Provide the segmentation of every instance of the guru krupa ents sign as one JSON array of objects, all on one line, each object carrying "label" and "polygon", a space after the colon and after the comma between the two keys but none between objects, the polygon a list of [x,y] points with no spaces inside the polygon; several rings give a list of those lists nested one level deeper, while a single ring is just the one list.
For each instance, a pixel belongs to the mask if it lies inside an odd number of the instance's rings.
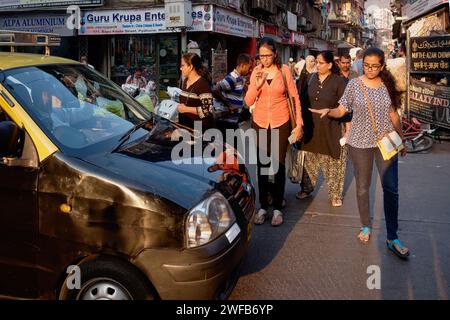
[{"label": "guru krupa ents sign", "polygon": [[[165,28],[165,18],[164,7],[159,8],[140,9],[130,10],[101,10],[85,11],[82,18],[80,34],[87,35],[112,34],[132,34],[147,33],[170,32],[172,31]],[[193,6],[192,12],[193,24],[188,29],[188,31],[211,31],[243,37],[253,37],[255,24],[254,19],[220,8],[214,8],[213,10],[211,5],[200,5],[198,6]]]}]

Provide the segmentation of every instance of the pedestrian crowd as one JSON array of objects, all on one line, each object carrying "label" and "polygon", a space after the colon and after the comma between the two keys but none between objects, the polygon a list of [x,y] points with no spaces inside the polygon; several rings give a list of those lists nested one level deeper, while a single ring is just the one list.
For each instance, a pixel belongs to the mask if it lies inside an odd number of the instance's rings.
[{"label": "pedestrian crowd", "polygon": [[[409,256],[409,249],[398,239],[398,155],[405,156],[405,151],[400,147],[387,158],[380,142],[383,135],[393,131],[403,140],[402,128],[398,111],[400,107],[400,96],[393,76],[386,68],[385,53],[374,47],[358,51],[353,59],[348,53],[337,57],[330,51],[323,51],[314,56],[301,57],[298,62],[291,58],[283,65],[274,41],[269,38],[261,38],[257,54],[253,59],[247,54],[239,54],[235,69],[214,85],[211,78],[197,53],[187,53],[182,56],[181,63],[182,80],[180,102],[178,106],[180,124],[193,127],[193,121],[202,121],[204,130],[214,127],[214,98],[222,102],[239,122],[249,119],[257,137],[257,149],[271,155],[272,164],[262,163],[258,153],[257,170],[260,208],[256,214],[254,223],[260,225],[270,217],[272,226],[281,226],[284,217],[282,211],[286,203],[285,194],[286,172],[290,169],[285,156],[292,151],[301,152],[303,173],[299,181],[299,190],[295,197],[300,201],[313,196],[321,170],[328,187],[331,207],[341,207],[344,203],[344,183],[347,167],[347,157],[351,158],[355,175],[357,203],[362,227],[356,237],[364,244],[370,241],[372,230],[372,221],[369,206],[369,196],[374,161],[383,187],[384,210],[387,233],[386,246],[402,259]],[[273,164],[279,169],[272,176],[263,173],[262,169]],[[271,154],[271,141],[278,144],[276,154]],[[270,139],[277,130],[276,141]],[[270,215],[270,207],[274,208]]]}]

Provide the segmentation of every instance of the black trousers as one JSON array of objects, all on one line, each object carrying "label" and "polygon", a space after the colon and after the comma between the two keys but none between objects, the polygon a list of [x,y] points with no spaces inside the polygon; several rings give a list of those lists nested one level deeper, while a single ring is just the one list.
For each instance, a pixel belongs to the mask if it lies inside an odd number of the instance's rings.
[{"label": "black trousers", "polygon": [[[269,191],[273,198],[273,205],[275,210],[281,210],[285,189],[286,176],[285,161],[287,149],[289,144],[288,139],[291,132],[290,123],[289,121],[277,128],[270,128],[266,129],[259,127],[256,123],[252,122],[252,127],[256,130],[257,136],[257,144],[258,148],[257,162],[258,160],[257,168],[259,195],[260,204],[262,209],[268,210],[269,206],[268,199]],[[274,183],[269,182],[269,177],[268,170],[271,164],[274,169]],[[272,148],[271,142],[274,130],[278,130],[278,139],[272,142],[277,144]],[[265,163],[267,161],[262,161],[261,157],[271,157],[272,161]],[[267,134],[264,140],[260,141],[260,137],[263,132]],[[275,150],[275,154],[272,155],[271,149]],[[274,160],[277,163],[272,163]]]}]

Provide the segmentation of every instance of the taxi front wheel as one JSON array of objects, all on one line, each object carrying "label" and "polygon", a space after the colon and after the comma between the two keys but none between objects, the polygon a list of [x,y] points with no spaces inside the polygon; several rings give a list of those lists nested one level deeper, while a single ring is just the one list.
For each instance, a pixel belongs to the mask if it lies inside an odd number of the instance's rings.
[{"label": "taxi front wheel", "polygon": [[[148,280],[133,267],[126,262],[114,257],[96,257],[94,258],[89,258],[78,265],[79,269],[78,273],[69,274],[66,278],[60,291],[59,300],[153,300],[156,296]],[[80,279],[74,279],[75,276],[80,276]]]}]

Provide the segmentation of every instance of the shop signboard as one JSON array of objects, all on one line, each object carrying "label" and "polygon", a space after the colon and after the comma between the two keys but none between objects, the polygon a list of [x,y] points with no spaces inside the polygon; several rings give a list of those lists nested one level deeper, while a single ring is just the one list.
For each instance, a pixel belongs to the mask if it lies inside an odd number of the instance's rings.
[{"label": "shop signboard", "polygon": [[407,0],[405,4],[402,7],[402,16],[407,18],[407,20],[409,20],[421,15],[433,9],[442,4],[450,3],[449,2],[449,0]]},{"label": "shop signboard", "polygon": [[256,24],[254,19],[245,16],[223,8],[219,7],[214,7],[214,15],[213,17],[214,21],[213,28],[215,32],[220,33],[241,37],[247,37],[251,38],[254,37],[255,29]]},{"label": "shop signboard", "polygon": [[29,32],[50,33],[54,33],[59,35],[63,37],[75,35],[75,30],[67,28],[66,23],[68,15],[58,14],[39,14],[33,15],[25,14],[27,15],[4,16],[0,18],[0,30],[11,30]]},{"label": "shop signboard", "polygon": [[281,27],[279,28],[278,29],[278,35],[280,39],[280,43],[286,44],[290,44],[291,40],[291,33],[287,28]]},{"label": "shop signboard", "polygon": [[[155,7],[147,9],[111,10],[87,10],[82,13],[81,29],[79,30],[79,34],[86,35],[118,34],[145,34],[150,33],[173,32],[165,28],[165,16],[164,7]],[[207,5],[197,5],[192,7],[192,15],[193,21],[192,26],[188,27],[187,32],[197,32],[212,31],[240,37],[254,37],[256,23],[253,19],[233,12],[232,11],[206,4]]]},{"label": "shop signboard", "polygon": [[67,7],[71,5],[86,6],[94,6],[103,5],[103,0],[0,0],[0,11],[4,10],[13,9],[37,8],[48,7]]},{"label": "shop signboard", "polygon": [[410,87],[409,108],[410,115],[415,117],[427,123],[433,124],[440,127],[450,129],[450,87],[431,84],[417,80],[411,77],[410,80]]},{"label": "shop signboard", "polygon": [[168,31],[165,27],[165,14],[163,6],[162,8],[151,8],[144,10],[133,9],[127,10],[109,10],[87,11],[82,13],[81,27],[78,34],[85,35],[123,34],[155,33],[164,31]]},{"label": "shop signboard", "polygon": [[193,23],[191,27],[188,31],[213,31],[213,6],[208,4],[204,5],[198,5],[192,7],[192,17]]},{"label": "shop signboard", "polygon": [[305,36],[302,34],[298,32],[291,32],[291,43],[295,45],[301,46],[305,45]]},{"label": "shop signboard", "polygon": [[411,54],[410,71],[414,73],[436,73],[434,74],[450,73],[450,35],[445,35],[441,36],[419,37],[414,37],[410,39],[410,50]]}]

